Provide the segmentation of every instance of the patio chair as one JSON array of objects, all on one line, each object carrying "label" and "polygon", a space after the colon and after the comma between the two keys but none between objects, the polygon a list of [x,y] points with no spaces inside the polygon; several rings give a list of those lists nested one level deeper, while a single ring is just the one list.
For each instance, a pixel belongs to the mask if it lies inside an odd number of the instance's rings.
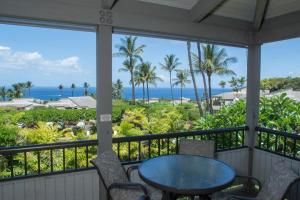
[{"label": "patio chair", "polygon": [[130,170],[127,170],[128,174],[127,174],[120,161],[116,154],[112,151],[107,151],[102,153],[96,158],[90,161],[96,167],[99,177],[105,188],[107,193],[107,199],[110,200],[158,200],[157,196],[160,191],[153,191],[152,187],[150,192],[149,190],[149,186],[142,182],[132,182],[129,178],[131,172],[137,167],[129,167]]},{"label": "patio chair", "polygon": [[290,189],[300,182],[300,177],[290,169],[290,167],[283,161],[274,164],[269,176],[262,187],[258,179],[251,177],[246,177],[238,176],[233,184],[228,188],[219,193],[213,195],[213,199],[220,200],[224,199],[233,200],[278,200],[285,199],[289,194]]},{"label": "patio chair", "polygon": [[179,154],[183,154],[196,155],[205,156],[210,158],[214,158],[215,156],[215,145],[214,141],[210,140],[199,140],[181,139],[179,145]]}]

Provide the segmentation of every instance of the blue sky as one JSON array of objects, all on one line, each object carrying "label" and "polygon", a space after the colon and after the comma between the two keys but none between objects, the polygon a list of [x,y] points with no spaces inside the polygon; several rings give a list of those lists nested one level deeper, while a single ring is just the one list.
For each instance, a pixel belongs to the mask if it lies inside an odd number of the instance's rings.
[{"label": "blue sky", "polygon": [[[95,33],[30,27],[9,25],[0,25],[0,85],[8,86],[15,82],[32,81],[35,86],[56,86],[60,84],[67,86],[73,83],[79,86],[85,81],[89,82],[91,86],[95,86],[96,78],[95,72],[96,68],[95,45],[96,37]],[[300,42],[300,38],[262,45],[262,78],[270,77],[289,76],[300,76]],[[188,68],[186,42],[174,40],[170,40],[153,38],[139,37],[138,42],[139,45],[144,44],[146,45],[143,56],[144,60],[150,62],[157,67],[157,74],[165,81],[157,87],[168,87],[168,74],[160,69],[159,63],[163,61],[164,56],[171,53],[176,55],[182,64],[180,68]],[[246,63],[247,53],[246,49],[233,47],[225,47],[228,55],[238,58],[238,62],[229,66],[240,76],[246,76]],[[118,70],[122,65],[123,58],[117,57],[113,57],[113,80],[120,79],[123,81],[125,86],[129,86],[129,74]],[[119,43],[120,39],[123,35],[113,34],[113,52],[117,51],[115,45]],[[227,80],[231,77],[219,77],[215,76],[213,79],[213,87],[218,87],[219,80]],[[191,50],[196,52],[196,47],[194,43]],[[198,84],[201,88],[200,78],[198,76]]]}]

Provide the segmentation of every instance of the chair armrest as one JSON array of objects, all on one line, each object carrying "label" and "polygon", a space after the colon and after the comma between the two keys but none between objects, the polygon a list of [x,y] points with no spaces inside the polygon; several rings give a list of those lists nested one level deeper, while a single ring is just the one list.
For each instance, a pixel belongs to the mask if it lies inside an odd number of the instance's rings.
[{"label": "chair armrest", "polygon": [[126,171],[127,176],[130,181],[131,181],[131,172],[134,170],[138,170],[139,165],[138,167],[138,165],[131,165],[133,166],[129,166]]},{"label": "chair armrest", "polygon": [[255,198],[258,194],[261,189],[261,184],[259,180],[253,177],[245,176],[240,176],[238,175],[232,184],[227,188],[222,191],[223,195],[225,195],[233,199],[238,197],[241,198]]},{"label": "chair armrest", "polygon": [[148,192],[145,186],[141,184],[137,183],[115,183],[111,184],[108,188],[108,195],[111,196],[110,193],[111,190],[114,189],[138,189],[142,191],[143,191],[143,192],[145,196],[145,198],[148,198]]},{"label": "chair armrest", "polygon": [[247,176],[237,175],[236,177],[238,178],[247,180],[248,179],[253,181],[256,182],[259,187],[259,192],[261,190],[262,186],[261,187],[261,182],[256,178],[251,176]]},{"label": "chair armrest", "polygon": [[253,198],[238,196],[234,196],[227,198],[230,200],[260,200],[262,199]]}]

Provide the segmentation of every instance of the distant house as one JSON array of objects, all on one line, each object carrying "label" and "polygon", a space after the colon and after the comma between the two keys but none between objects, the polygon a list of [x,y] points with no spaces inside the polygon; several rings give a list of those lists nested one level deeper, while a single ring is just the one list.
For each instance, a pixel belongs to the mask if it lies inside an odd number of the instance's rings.
[{"label": "distant house", "polygon": [[64,109],[73,109],[77,108],[77,105],[72,102],[69,98],[64,98],[62,99],[61,99],[57,101],[50,101],[45,104],[45,107],[51,108]]},{"label": "distant house", "polygon": [[[213,103],[216,108],[219,108],[219,106],[224,105],[229,105],[233,103],[235,101],[243,99],[246,99],[247,93],[247,88],[243,88],[241,91],[237,92],[232,91],[230,92],[226,92],[219,94],[213,96]],[[260,96],[265,96],[269,94],[269,90],[260,90]]]},{"label": "distant house", "polygon": [[96,101],[93,97],[87,96],[81,96],[79,97],[72,97],[61,99],[57,101],[51,101],[46,104],[46,107],[51,107],[59,109],[83,109],[92,108],[96,108]]},{"label": "distant house", "polygon": [[298,102],[300,102],[300,91],[295,91],[291,89],[287,89],[289,90],[283,90],[271,93],[267,95],[265,95],[265,97],[270,98],[274,96],[278,96],[284,94],[282,93],[286,93],[287,97],[294,100]]},{"label": "distant house", "polygon": [[15,98],[17,99],[13,99],[10,101],[0,102],[0,108],[15,108],[19,110],[29,110],[34,108],[38,108],[45,107],[45,106],[41,100],[30,98]]},{"label": "distant house", "polygon": [[80,97],[73,97],[65,98],[55,101],[50,101],[46,103],[43,101],[38,99],[28,98],[20,98],[9,100],[11,101],[0,102],[0,108],[14,108],[20,110],[30,110],[36,108],[46,108],[67,109],[81,109],[96,108],[96,101],[93,97],[87,96],[82,96]]},{"label": "distant house", "polygon": [[159,102],[159,98],[151,98],[150,100],[149,98],[149,103],[158,103]]},{"label": "distant house", "polygon": [[96,101],[93,97],[89,96],[82,96],[78,97],[69,97],[70,100],[79,108],[96,108]]},{"label": "distant house", "polygon": [[[188,103],[192,100],[189,98],[188,98],[183,97],[182,99],[182,103]],[[175,106],[177,104],[180,104],[181,103],[181,99],[175,99],[174,102]]]}]

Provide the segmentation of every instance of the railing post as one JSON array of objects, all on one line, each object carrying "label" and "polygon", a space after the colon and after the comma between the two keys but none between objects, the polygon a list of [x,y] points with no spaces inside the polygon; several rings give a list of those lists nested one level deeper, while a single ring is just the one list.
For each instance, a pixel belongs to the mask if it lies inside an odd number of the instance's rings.
[{"label": "railing post", "polygon": [[246,123],[249,128],[245,140],[246,145],[249,147],[249,152],[248,171],[248,175],[252,175],[253,163],[254,152],[254,148],[257,142],[257,134],[254,128],[258,125],[259,109],[260,86],[260,79],[261,57],[261,44],[252,44],[248,46],[248,50],[247,73],[247,87],[246,110]]},{"label": "railing post", "polygon": [[97,49],[96,55],[97,59],[97,68],[96,72],[97,86],[96,92],[97,96],[97,137],[99,142],[98,148],[98,152],[103,152],[103,151],[112,149],[112,124],[111,120],[112,106],[112,26],[106,25],[99,25],[97,29],[97,45],[96,49]]}]

